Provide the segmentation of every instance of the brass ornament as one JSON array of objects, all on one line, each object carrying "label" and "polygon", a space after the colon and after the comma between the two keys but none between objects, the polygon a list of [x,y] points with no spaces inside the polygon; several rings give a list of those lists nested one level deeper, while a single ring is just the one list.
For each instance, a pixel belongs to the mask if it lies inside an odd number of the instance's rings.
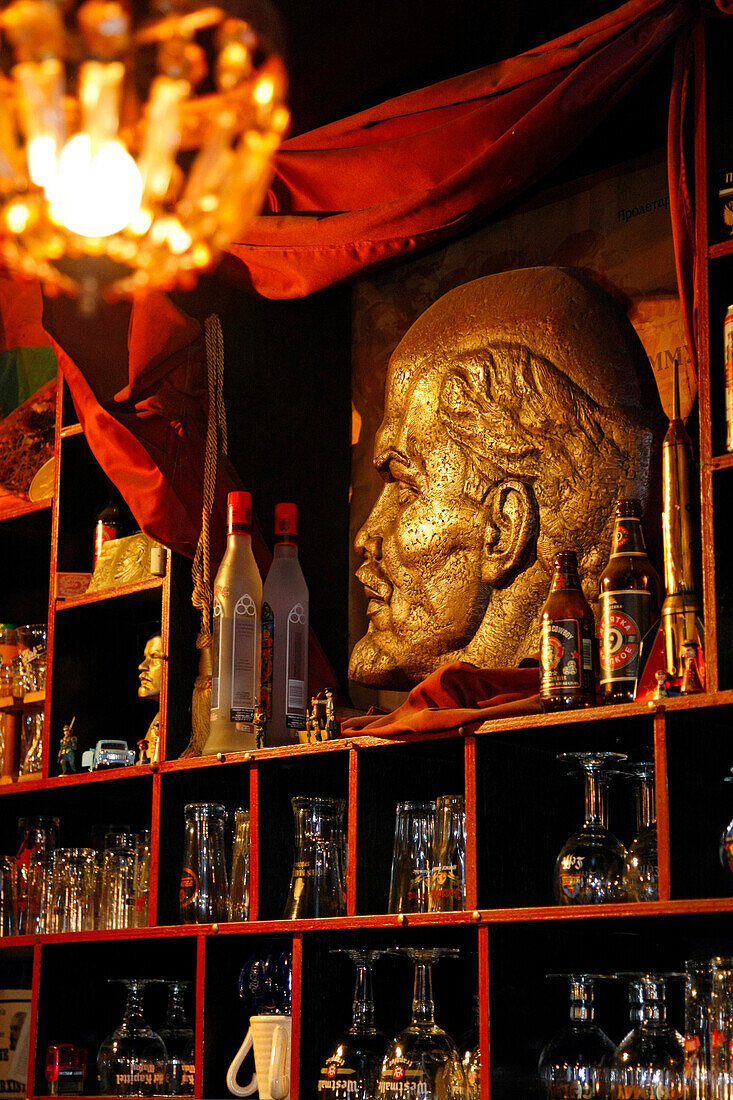
[{"label": "brass ornament", "polygon": [[646,353],[622,310],[598,285],[578,271],[546,267],[504,272],[470,282],[447,293],[420,316],[396,348],[389,362],[383,420],[375,438],[374,463],[386,483],[354,542],[362,563],[356,573],[366,591],[368,629],[352,650],[349,672],[352,681],[403,691],[450,661],[465,660],[482,667],[510,667],[538,650],[540,609],[547,595],[554,556],[560,548],[576,548],[585,594],[597,611],[598,581],[609,553],[615,497],[622,495],[638,498],[646,512],[652,481],[652,464],[665,424]]}]

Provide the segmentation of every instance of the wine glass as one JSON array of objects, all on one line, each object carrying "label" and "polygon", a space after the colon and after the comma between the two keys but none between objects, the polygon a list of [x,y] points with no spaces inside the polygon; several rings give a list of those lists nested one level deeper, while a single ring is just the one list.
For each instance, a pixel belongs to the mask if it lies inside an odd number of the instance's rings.
[{"label": "wine glass", "polygon": [[384,1036],[374,1025],[374,1006],[372,988],[372,967],[377,958],[390,952],[382,950],[364,950],[336,949],[331,953],[343,953],[351,958],[357,969],[351,1026],[340,1038],[324,1062],[318,1089],[319,1100],[333,1100],[334,1096],[348,1095],[349,1100],[371,1100],[376,1094],[378,1074],[386,1044]]},{"label": "wine glass", "polygon": [[617,763],[626,759],[626,754],[612,752],[573,752],[560,754],[558,758],[582,766],[585,777],[585,813],[583,825],[567,840],[556,860],[553,884],[555,900],[559,904],[592,904],[620,901],[624,898],[622,882],[625,854],[624,846],[607,828],[606,796],[607,792],[607,776],[605,771],[611,763]]},{"label": "wine glass", "polygon": [[460,1056],[453,1040],[435,1023],[432,993],[432,964],[443,955],[457,956],[458,950],[451,949],[399,948],[414,962],[414,986],[411,1023],[390,1042],[382,1062],[379,1078],[379,1095],[395,1095],[395,1083],[401,1084],[404,1090],[400,1095],[416,1095],[425,1100],[466,1100],[466,1080]]},{"label": "wine glass", "polygon": [[122,1022],[101,1044],[97,1057],[97,1069],[100,1093],[104,1095],[131,1096],[151,1096],[161,1091],[165,1078],[167,1055],[165,1046],[159,1035],[151,1029],[143,1017],[142,1002],[145,987],[158,979],[108,979],[121,982],[127,989],[127,998]]},{"label": "wine glass", "polygon": [[187,981],[174,980],[165,982],[169,993],[165,1022],[158,1032],[165,1045],[167,1056],[165,1080],[165,1090],[168,1095],[180,1096],[193,1095],[195,1079],[195,1066],[194,1033],[185,1016],[184,1002],[185,990],[191,983]]},{"label": "wine glass", "polygon": [[658,872],[657,835],[654,789],[654,763],[649,761],[626,763],[620,773],[635,780],[636,812],[636,830],[635,837],[626,854],[623,876],[623,887],[628,900],[644,902],[658,900],[659,889]]},{"label": "wine glass", "polygon": [[641,993],[641,1018],[619,1045],[610,1063],[608,1077],[609,1097],[613,1100],[624,1100],[631,1095],[637,1100],[657,1100],[658,1096],[670,1100],[675,1100],[684,1096],[684,1039],[666,1020],[666,979],[684,975],[647,973],[638,975],[615,975],[638,983]]},{"label": "wine glass", "polygon": [[565,978],[569,983],[570,1001],[569,1021],[543,1048],[539,1062],[539,1076],[543,1093],[548,1099],[574,1096],[593,1097],[604,1093],[606,1066],[615,1053],[615,1044],[594,1021],[594,983],[603,976],[585,973],[565,974],[549,974],[548,978]]}]

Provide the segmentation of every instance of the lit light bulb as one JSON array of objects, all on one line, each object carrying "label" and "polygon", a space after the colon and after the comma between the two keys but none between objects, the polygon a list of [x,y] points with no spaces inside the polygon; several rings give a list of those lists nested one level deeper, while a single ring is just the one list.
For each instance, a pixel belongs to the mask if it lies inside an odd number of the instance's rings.
[{"label": "lit light bulb", "polygon": [[70,139],[60,154],[56,177],[45,189],[50,206],[49,212],[54,221],[81,236],[92,238],[107,237],[125,228],[138,211],[142,196],[142,179],[134,160],[118,141],[105,142],[93,156],[91,140],[88,134],[81,132]]}]

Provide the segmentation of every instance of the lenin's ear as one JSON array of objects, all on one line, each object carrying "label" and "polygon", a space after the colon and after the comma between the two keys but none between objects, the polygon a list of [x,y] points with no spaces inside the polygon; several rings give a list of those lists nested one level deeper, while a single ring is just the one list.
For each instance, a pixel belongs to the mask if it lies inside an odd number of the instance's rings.
[{"label": "lenin's ear", "polygon": [[537,536],[539,521],[537,502],[530,487],[518,480],[508,479],[493,486],[486,499],[487,521],[484,537],[482,561],[482,580],[495,588],[501,588],[511,583],[526,561]]}]

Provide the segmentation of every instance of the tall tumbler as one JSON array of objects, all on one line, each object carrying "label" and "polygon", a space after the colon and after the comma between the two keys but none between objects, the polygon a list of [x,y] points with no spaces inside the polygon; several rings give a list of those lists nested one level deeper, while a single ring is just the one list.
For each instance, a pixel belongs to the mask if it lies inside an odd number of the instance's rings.
[{"label": "tall tumbler", "polygon": [[465,906],[465,852],[466,846],[465,801],[463,796],[444,795],[437,798],[434,842],[429,882],[429,912],[463,910]]},{"label": "tall tumbler", "polygon": [[100,905],[97,923],[99,928],[106,929],[127,928],[135,926],[135,873],[137,857],[137,835],[132,833],[115,833],[107,836],[105,841],[106,845],[102,860]]},{"label": "tall tumbler", "polygon": [[250,837],[250,826],[249,811],[242,808],[233,810],[234,822],[234,834],[232,852],[232,866],[230,880],[230,920],[235,921],[248,920],[249,904]]},{"label": "tall tumbler", "polygon": [[432,801],[424,802],[405,801],[397,804],[394,844],[388,911],[392,913],[404,913],[427,912],[429,907],[429,886],[436,808],[436,803]]},{"label": "tall tumbler", "polygon": [[685,1097],[689,1100],[708,1100],[709,1095],[710,1048],[711,1038],[710,1016],[711,1012],[711,967],[708,961],[686,961],[685,1002],[685,1032],[684,1087]]},{"label": "tall tumbler", "polygon": [[18,933],[18,866],[16,860],[7,856],[0,856],[0,936],[14,935]]},{"label": "tall tumbler", "polygon": [[710,1016],[711,1038],[710,1065],[710,1086],[709,1093],[711,1100],[733,1100],[733,958],[723,957],[715,957],[710,961],[711,971],[711,1009]]},{"label": "tall tumbler", "polygon": [[55,851],[38,850],[30,854],[27,876],[27,930],[29,934],[47,933],[53,931],[53,920],[52,897],[54,864],[56,855]]},{"label": "tall tumbler", "polygon": [[184,807],[186,829],[184,858],[180,881],[179,910],[181,923],[203,923],[228,921],[228,892],[225,850],[224,826],[226,813],[224,805],[209,803],[191,803]]},{"label": "tall tumbler", "polygon": [[89,848],[69,848],[57,850],[54,858],[51,894],[52,932],[82,932],[94,929],[94,851]]},{"label": "tall tumbler", "polygon": [[295,854],[289,892],[283,919],[341,916],[345,911],[342,875],[342,853],[340,849],[340,823],[343,818],[343,800],[323,797],[296,796],[292,799],[295,833]]}]

